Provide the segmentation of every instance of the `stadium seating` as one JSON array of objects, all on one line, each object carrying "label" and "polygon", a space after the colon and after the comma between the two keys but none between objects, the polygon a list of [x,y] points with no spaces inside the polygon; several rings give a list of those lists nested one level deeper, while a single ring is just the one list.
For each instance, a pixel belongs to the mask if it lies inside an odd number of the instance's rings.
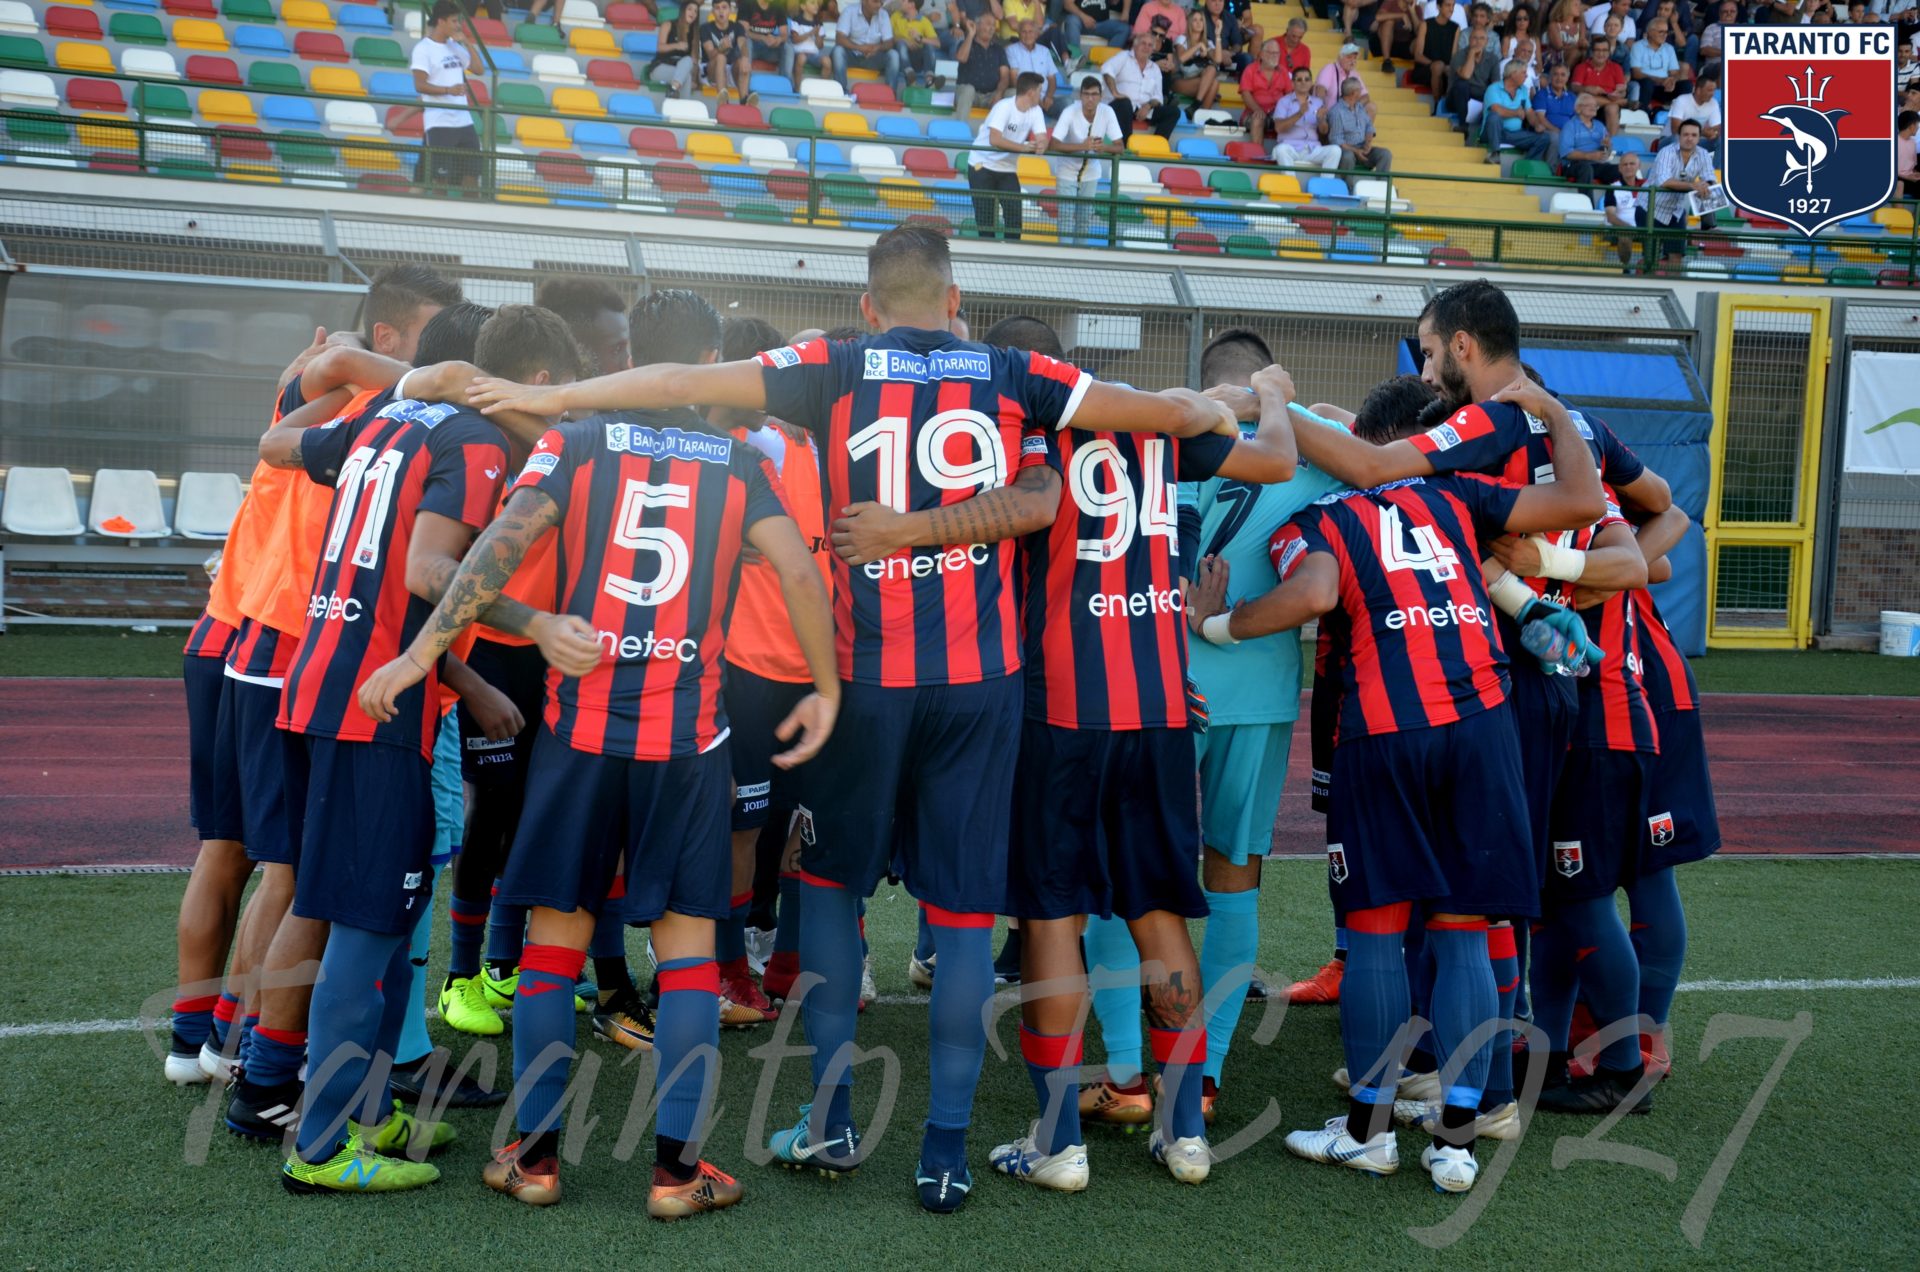
[{"label": "stadium seating", "polygon": [[10,534],[38,537],[71,537],[84,532],[70,472],[66,469],[14,466],[8,471],[4,491],[0,493],[0,528]]},{"label": "stadium seating", "polygon": [[140,539],[167,537],[171,532],[164,510],[159,483],[155,473],[146,470],[102,469],[95,472],[88,516],[88,528],[93,533],[115,538]]}]

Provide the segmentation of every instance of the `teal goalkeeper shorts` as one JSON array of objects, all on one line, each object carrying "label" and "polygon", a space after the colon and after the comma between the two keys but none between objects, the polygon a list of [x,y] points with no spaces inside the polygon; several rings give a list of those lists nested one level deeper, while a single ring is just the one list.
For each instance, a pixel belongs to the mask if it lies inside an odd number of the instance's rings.
[{"label": "teal goalkeeper shorts", "polygon": [[435,812],[435,835],[431,863],[436,869],[446,864],[458,850],[463,835],[465,811],[461,764],[459,712],[449,712],[443,717],[437,739],[431,769],[431,786]]},{"label": "teal goalkeeper shorts", "polygon": [[1201,802],[1203,843],[1238,865],[1268,854],[1286,776],[1292,728],[1292,723],[1216,725],[1196,736]]}]

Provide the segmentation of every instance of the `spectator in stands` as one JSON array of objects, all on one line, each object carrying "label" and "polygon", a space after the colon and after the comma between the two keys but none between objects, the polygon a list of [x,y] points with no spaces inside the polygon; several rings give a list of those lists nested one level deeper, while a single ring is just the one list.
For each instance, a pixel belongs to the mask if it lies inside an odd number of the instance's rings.
[{"label": "spectator in stands", "polygon": [[1920,132],[1920,112],[1903,109],[1896,119],[1896,172],[1900,187],[1895,196],[1902,199],[1920,199],[1920,169],[1917,165],[1916,152],[1916,134]]},{"label": "spectator in stands", "polygon": [[1091,32],[1106,44],[1115,48],[1125,45],[1132,31],[1128,14],[1129,0],[1062,0],[1062,14],[1060,21],[1066,44],[1078,56],[1085,34]]},{"label": "spectator in stands", "polygon": [[[1343,85],[1349,80],[1359,80],[1357,66],[1360,54],[1360,46],[1350,41],[1341,46],[1335,59],[1322,68],[1316,79],[1317,94],[1325,108],[1341,100]],[[1362,83],[1362,98],[1368,96]]]},{"label": "spectator in stands", "polygon": [[708,83],[713,84],[722,102],[731,84],[737,102],[744,103],[748,100],[751,69],[748,39],[743,25],[736,23],[732,0],[712,0],[712,18],[698,27],[702,63]]},{"label": "spectator in stands", "polygon": [[1662,147],[1673,144],[1680,124],[1687,120],[1696,120],[1701,126],[1700,146],[1715,155],[1719,154],[1723,129],[1722,109],[1716,95],[1719,87],[1720,69],[1717,64],[1707,64],[1696,78],[1691,92],[1676,97],[1670,107],[1666,126],[1667,134],[1659,142]]},{"label": "spectator in stands", "polygon": [[1504,76],[1508,63],[1517,63],[1525,68],[1524,85],[1530,93],[1537,90],[1539,83],[1539,76],[1536,61],[1537,48],[1530,37],[1519,37],[1519,41],[1512,53],[1501,59],[1496,79]]},{"label": "spectator in stands", "polygon": [[1579,0],[1559,0],[1552,10],[1542,37],[1543,48],[1542,59],[1545,65],[1565,65],[1570,68],[1583,59],[1588,36],[1583,8]]},{"label": "spectator in stands", "polygon": [[1598,100],[1605,124],[1610,133],[1618,133],[1620,111],[1627,98],[1625,71],[1611,57],[1612,50],[1609,42],[1603,35],[1590,42],[1588,58],[1573,70],[1570,83],[1583,95],[1592,95]]},{"label": "spectator in stands", "polygon": [[[1699,145],[1701,130],[1698,120],[1689,120],[1678,126],[1675,143],[1660,150],[1654,159],[1648,185],[1655,191],[1652,201],[1652,219],[1655,226],[1664,229],[1685,229],[1689,209],[1689,196],[1705,196],[1710,192],[1714,169],[1712,156]],[[1662,256],[1682,255],[1685,241],[1677,236],[1662,244]],[[1707,213],[1700,218],[1700,229],[1712,228],[1714,213]]]},{"label": "spectator in stands", "polygon": [[1920,82],[1920,55],[1909,41],[1901,40],[1896,43],[1895,85],[1897,96]]},{"label": "spectator in stands", "polygon": [[[951,58],[957,41],[956,34],[953,29],[950,0],[919,0],[919,13],[932,25],[935,35],[936,58]],[[899,12],[901,0],[888,0],[889,11],[895,13]]]},{"label": "spectator in stands", "polygon": [[[1475,8],[1485,8],[1486,18],[1490,23],[1492,16],[1492,8],[1478,0],[1474,4],[1461,3],[1454,7],[1451,20],[1458,30],[1465,32],[1470,28]],[[1439,16],[1440,8],[1438,0],[1423,0],[1419,12],[1422,20],[1431,20]]]},{"label": "spectator in stands", "polygon": [[1547,72],[1545,86],[1535,89],[1535,104],[1550,130],[1558,135],[1575,116],[1575,107],[1580,95],[1570,87],[1570,69],[1561,63]]},{"label": "spectator in stands", "polygon": [[1150,32],[1156,18],[1165,19],[1169,31],[1184,28],[1185,10],[1174,0],[1144,0],[1135,8],[1132,29],[1135,34]]},{"label": "spectator in stands", "polygon": [[1039,19],[1029,16],[1020,21],[1018,42],[1006,46],[1005,54],[1008,65],[1016,76],[1026,73],[1040,74],[1044,82],[1040,100],[1044,105],[1052,102],[1061,78],[1060,68],[1052,50],[1039,42],[1041,23]]},{"label": "spectator in stands", "polygon": [[[1365,97],[1363,88],[1357,76],[1342,82],[1342,96],[1327,112],[1327,141],[1341,150],[1337,168],[1344,172],[1362,170],[1380,174],[1389,171],[1392,152],[1374,144],[1374,106]],[[1356,179],[1348,177],[1350,189]]]},{"label": "spectator in stands", "polygon": [[955,115],[962,120],[970,119],[978,98],[990,108],[1004,97],[1012,85],[1012,74],[1003,47],[995,38],[997,21],[991,14],[969,15],[962,6],[953,19],[960,38],[956,51],[959,78],[955,88]]},{"label": "spectator in stands", "polygon": [[1641,108],[1651,112],[1666,105],[1687,88],[1691,73],[1682,65],[1672,44],[1668,41],[1669,27],[1666,19],[1656,19],[1647,28],[1645,37],[1635,44],[1629,57],[1630,95]]},{"label": "spectator in stands", "polygon": [[689,4],[682,7],[672,22],[657,29],[656,49],[643,74],[642,79],[667,86],[680,98],[689,98],[698,83],[697,57],[699,37],[697,20],[698,6]]},{"label": "spectator in stands", "polygon": [[1292,92],[1277,103],[1272,119],[1277,130],[1274,162],[1282,168],[1318,167],[1330,171],[1336,168],[1342,155],[1340,147],[1325,142],[1328,127],[1310,72],[1296,69],[1292,74]]},{"label": "spectator in stands", "polygon": [[1071,246],[1086,245],[1098,211],[1094,204],[1101,178],[1112,171],[1108,157],[1125,153],[1125,146],[1119,123],[1110,106],[1103,103],[1099,81],[1090,78],[1082,81],[1074,104],[1063,110],[1052,130],[1049,151],[1058,157],[1054,164],[1062,241]]},{"label": "spectator in stands", "polygon": [[1244,107],[1242,122],[1247,129],[1252,144],[1263,149],[1275,106],[1291,90],[1291,72],[1281,66],[1282,42],[1277,39],[1270,39],[1261,44],[1260,59],[1241,73],[1240,86]]},{"label": "spectator in stands", "polygon": [[[462,8],[470,17],[482,14],[495,21],[502,21],[504,13],[503,0],[462,0]],[[642,0],[650,11],[655,11],[655,4]]]},{"label": "spectator in stands", "polygon": [[1281,42],[1280,59],[1281,65],[1287,70],[1289,81],[1294,70],[1311,70],[1311,49],[1304,43],[1308,25],[1303,19],[1295,18],[1289,21]]},{"label": "spectator in stands", "polygon": [[1700,38],[1699,53],[1702,62],[1716,62],[1722,59],[1725,41],[1725,28],[1742,23],[1739,0],[1721,0],[1716,9],[1716,20],[1705,29]]},{"label": "spectator in stands", "polygon": [[426,105],[422,112],[423,140],[426,150],[426,185],[457,186],[470,191],[478,184],[480,144],[468,105],[467,69],[480,58],[457,0],[436,0],[425,34],[412,51],[410,63],[414,85]]},{"label": "spectator in stands", "polygon": [[1219,76],[1236,78],[1256,60],[1251,51],[1260,45],[1260,28],[1252,23],[1243,24],[1228,7],[1225,0],[1207,0],[1203,9],[1207,38],[1210,45],[1226,53],[1225,59],[1217,59]]},{"label": "spectator in stands", "polygon": [[1691,16],[1691,2],[1685,7],[1680,6],[1677,0],[1650,0],[1636,15],[1636,23],[1641,31],[1648,31],[1656,19],[1664,19],[1668,24],[1668,37],[1681,62],[1689,66],[1697,66],[1698,40],[1694,37]]},{"label": "spectator in stands", "polygon": [[1620,180],[1620,168],[1613,162],[1611,137],[1598,118],[1598,99],[1591,94],[1575,94],[1574,99],[1574,116],[1559,129],[1558,146],[1563,173],[1569,180],[1582,185],[1597,183],[1614,184]]},{"label": "spectator in stands", "polygon": [[1447,104],[1450,111],[1461,123],[1464,131],[1471,123],[1471,103],[1484,101],[1487,89],[1494,84],[1499,64],[1498,54],[1492,43],[1496,37],[1486,26],[1469,29],[1461,48],[1456,51],[1450,70]]},{"label": "spectator in stands", "polygon": [[1920,83],[1916,83],[1901,91],[1897,105],[1899,111],[1903,112],[1911,110],[1920,111]]},{"label": "spectator in stands", "polygon": [[1549,154],[1553,140],[1544,128],[1544,121],[1532,107],[1530,94],[1525,86],[1526,66],[1517,60],[1508,64],[1501,80],[1489,86],[1483,99],[1483,135],[1491,155],[1497,159],[1501,150],[1510,146],[1526,158],[1552,160]]},{"label": "spectator in stands", "polygon": [[919,0],[896,0],[897,6],[891,16],[891,25],[905,64],[905,78],[908,83],[932,84],[935,62],[940,50],[939,36],[930,17],[924,16]]},{"label": "spectator in stands", "polygon": [[1144,115],[1153,131],[1164,138],[1170,137],[1179,117],[1178,109],[1166,101],[1161,72],[1151,59],[1154,37],[1149,30],[1138,30],[1133,34],[1131,49],[1112,57],[1101,66],[1101,74],[1107,101],[1112,107],[1124,135],[1130,135],[1136,118]]},{"label": "spectator in stands", "polygon": [[1411,58],[1415,46],[1414,35],[1418,20],[1410,0],[1381,0],[1375,10],[1368,32],[1373,53],[1382,58],[1381,71],[1390,74],[1395,72],[1394,57]]},{"label": "spectator in stands", "polygon": [[1454,0],[1438,0],[1433,16],[1422,16],[1415,29],[1413,43],[1414,76],[1417,82],[1423,78],[1431,90],[1436,105],[1447,101],[1453,61],[1461,27],[1454,19],[1459,7]]},{"label": "spectator in stands", "polygon": [[1195,110],[1212,108],[1218,96],[1218,66],[1206,44],[1204,15],[1197,10],[1188,14],[1184,33],[1170,38],[1167,28],[1161,26],[1161,19],[1154,19],[1153,33],[1160,38],[1163,56],[1158,62],[1162,70],[1163,82],[1172,92],[1193,98]]},{"label": "spectator in stands", "polygon": [[620,293],[602,279],[584,276],[562,276],[543,280],[535,290],[534,304],[562,317],[596,374],[604,375],[626,370],[630,365],[628,308]]},{"label": "spectator in stands", "polygon": [[[1609,194],[1605,207],[1607,223],[1615,228],[1628,231],[1646,226],[1648,222],[1647,196],[1640,170],[1639,152],[1625,151],[1618,156],[1619,179]],[[1622,233],[1613,240],[1622,266],[1630,266],[1636,234]]]},{"label": "spectator in stands", "polygon": [[787,77],[796,92],[810,67],[823,79],[830,73],[830,64],[821,44],[821,22],[819,0],[800,0],[796,11],[787,19],[787,41],[780,52],[781,73]]},{"label": "spectator in stands", "polygon": [[858,0],[842,8],[836,29],[837,33],[832,52],[833,76],[845,88],[851,89],[846,71],[852,66],[878,72],[897,95],[903,90],[902,56],[890,20],[883,10],[883,0]]},{"label": "spectator in stands", "polygon": [[1606,24],[1609,18],[1618,17],[1623,25],[1617,35],[1611,36],[1616,51],[1624,51],[1637,38],[1637,28],[1630,10],[1631,0],[1610,0],[1610,4],[1602,5],[1596,4],[1586,12],[1586,24],[1590,35],[1606,34]]},{"label": "spectator in stands", "polygon": [[1524,40],[1537,46],[1537,33],[1535,29],[1535,12],[1530,6],[1523,4],[1513,8],[1500,28],[1502,59],[1512,57],[1518,45]]},{"label": "spectator in stands", "polygon": [[1003,222],[1005,239],[1018,242],[1022,235],[1023,211],[1016,157],[1021,154],[1045,155],[1050,138],[1040,104],[1043,79],[1030,71],[1015,78],[1013,95],[995,104],[975,137],[976,150],[969,155],[968,182],[972,189],[977,230],[981,239],[1003,237],[996,220]]},{"label": "spectator in stands", "polygon": [[739,0],[737,12],[746,37],[750,62],[764,63],[772,67],[784,67],[788,34],[787,16],[781,0]]}]

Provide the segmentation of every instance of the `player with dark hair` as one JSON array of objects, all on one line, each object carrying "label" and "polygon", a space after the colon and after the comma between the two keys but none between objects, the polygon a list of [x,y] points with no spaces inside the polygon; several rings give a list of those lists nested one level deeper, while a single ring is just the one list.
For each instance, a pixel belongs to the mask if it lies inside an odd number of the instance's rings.
[{"label": "player with dark hair", "polygon": [[[1439,1190],[1465,1192],[1478,1175],[1472,1146],[1492,1050],[1490,1039],[1467,1045],[1499,1009],[1487,948],[1487,915],[1526,915],[1537,909],[1539,885],[1528,837],[1517,734],[1508,721],[1506,661],[1477,564],[1481,535],[1588,525],[1605,506],[1596,471],[1566,410],[1524,379],[1497,395],[1543,418],[1556,441],[1553,483],[1523,486],[1473,474],[1420,478],[1328,497],[1284,526],[1272,542],[1280,586],[1223,614],[1220,586],[1202,588],[1196,605],[1204,637],[1218,643],[1296,627],[1317,616],[1333,641],[1348,644],[1327,829],[1330,891],[1348,929],[1350,954],[1340,1006],[1350,1088],[1348,1111],[1318,1130],[1289,1133],[1285,1145],[1298,1156],[1383,1176],[1399,1167],[1390,1115],[1399,1075],[1398,1034],[1411,1014],[1403,945],[1417,905],[1438,966],[1431,1009],[1444,1092],[1444,1108],[1422,1162]],[[1418,425],[1408,414],[1381,426],[1400,436]]]},{"label": "player with dark hair", "polygon": [[588,359],[589,367],[595,374],[609,374],[631,366],[627,303],[618,290],[600,278],[570,275],[545,279],[535,288],[534,305],[553,312],[566,322]]},{"label": "player with dark hair", "polygon": [[[792,747],[773,760],[783,767],[806,761],[831,734],[839,695],[826,590],[758,452],[713,430],[695,412],[679,409],[610,413],[559,425],[540,438],[507,505],[466,559],[445,598],[411,644],[364,685],[359,700],[376,719],[392,713],[461,630],[484,611],[500,627],[501,589],[534,541],[556,531],[562,612],[556,616],[512,604],[506,624],[537,636],[551,664],[544,732],[534,748],[520,833],[501,884],[502,899],[532,907],[515,1002],[516,1113],[521,1136],[484,1169],[486,1184],[529,1205],[560,1200],[558,1116],[571,1059],[572,1013],[566,1001],[599,918],[651,924],[659,980],[656,1155],[647,1213],[668,1220],[733,1205],[742,1196],[739,1183],[699,1158],[699,1135],[718,1083],[719,980],[713,926],[728,915],[727,809],[734,798],[727,711],[720,692],[724,649],[743,547],[750,542],[774,568],[815,685],[775,730]],[[681,332],[711,332],[713,343],[689,351],[709,363],[719,350],[719,316],[697,295],[658,292],[635,313],[635,353],[666,345],[668,312]],[[564,633],[551,646],[542,629]]]},{"label": "player with dark hair", "polygon": [[[1005,896],[1006,848],[1022,697],[1013,546],[1006,537],[1050,523],[1060,492],[1042,434],[1084,411],[1110,429],[1155,429],[1190,435],[1224,424],[1225,410],[1184,389],[1153,394],[1107,385],[1052,359],[959,341],[948,330],[960,304],[944,234],[905,225],[878,236],[868,251],[868,285],[859,305],[874,334],[849,342],[820,341],[768,351],[752,362],[647,367],[554,392],[483,380],[472,391],[477,403],[542,411],[698,404],[765,411],[813,433],[821,448],[823,509],[911,514],[932,524],[924,542],[957,545],[924,555],[905,552],[861,566],[834,562],[835,623],[844,719],[808,777],[813,835],[802,847],[801,967],[823,976],[802,1009],[813,1056],[815,1100],[796,1126],[773,1137],[773,1153],[789,1164],[846,1172],[863,1160],[850,1102],[850,1068],[861,966],[857,905],[890,866],[899,821],[900,870],[935,925],[941,969],[933,990],[931,1104],[915,1182],[923,1208],[957,1210],[971,1189],[964,1139],[986,1044],[983,1009],[992,992],[991,924]],[[1004,487],[1018,512],[986,515],[971,495]]]}]

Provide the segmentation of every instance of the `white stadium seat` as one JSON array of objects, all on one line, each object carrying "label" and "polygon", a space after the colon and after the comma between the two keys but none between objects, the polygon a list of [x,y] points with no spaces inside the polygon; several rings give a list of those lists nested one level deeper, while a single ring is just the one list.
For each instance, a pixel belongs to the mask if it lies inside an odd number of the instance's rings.
[{"label": "white stadium seat", "polygon": [[157,477],[151,470],[102,469],[95,472],[88,517],[89,527],[94,533],[122,539],[162,538],[170,534]]},{"label": "white stadium seat", "polygon": [[220,540],[226,537],[244,496],[244,487],[240,476],[230,473],[186,472],[179,479],[174,516],[176,531],[181,537],[200,540]]},{"label": "white stadium seat", "polygon": [[44,537],[70,537],[84,533],[70,474],[65,468],[12,467],[7,475],[3,501],[0,505],[0,528],[11,534]]}]

